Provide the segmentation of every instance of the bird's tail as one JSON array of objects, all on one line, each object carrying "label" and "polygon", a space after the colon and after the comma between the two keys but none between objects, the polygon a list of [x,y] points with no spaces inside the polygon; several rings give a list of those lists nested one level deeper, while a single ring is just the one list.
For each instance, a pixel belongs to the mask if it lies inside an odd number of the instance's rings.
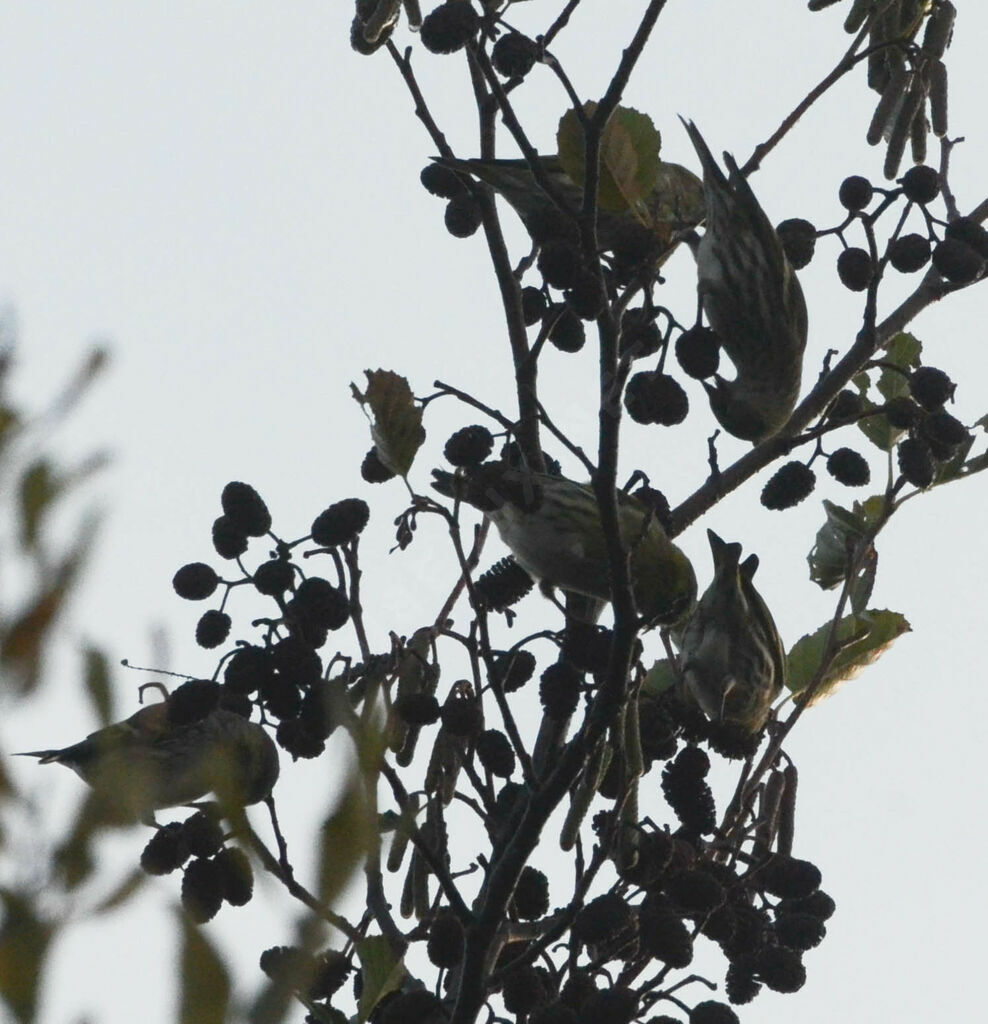
[{"label": "bird's tail", "polygon": [[58,762],[63,751],[60,749],[51,749],[46,750],[27,752],[14,752],[12,756],[28,756],[38,758],[40,764]]},{"label": "bird's tail", "polygon": [[695,123],[679,117],[689,136],[702,166],[705,185],[714,185],[723,189],[728,189],[728,180],[714,157]]},{"label": "bird's tail", "polygon": [[[712,529],[708,529],[707,534],[713,558],[715,574],[720,573],[727,575],[738,573],[742,545],[737,542],[729,543],[722,540]],[[757,567],[757,560],[754,566]]]}]

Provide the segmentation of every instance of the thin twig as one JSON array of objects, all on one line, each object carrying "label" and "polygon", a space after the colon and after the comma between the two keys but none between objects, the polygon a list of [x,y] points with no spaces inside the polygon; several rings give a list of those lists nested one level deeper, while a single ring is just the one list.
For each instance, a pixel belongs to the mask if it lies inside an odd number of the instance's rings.
[{"label": "thin twig", "polygon": [[[409,818],[407,825],[411,841],[428,865],[437,880],[451,907],[465,923],[471,919],[471,913],[445,865],[436,854],[431,845],[426,841],[417,825]],[[387,781],[398,804],[400,811],[404,812],[410,801],[409,794],[392,766],[382,759],[381,766],[381,773]]]},{"label": "thin twig", "polygon": [[318,899],[296,880],[288,862],[275,857],[244,816],[243,822],[238,824],[238,835],[242,836],[258,856],[265,869],[281,881],[289,893],[319,916],[353,941],[359,941],[362,936],[357,928]]},{"label": "thin twig", "polygon": [[570,440],[552,421],[543,405],[539,402],[539,412],[541,421],[553,436],[572,454],[579,460],[591,478],[595,472],[595,467],[583,449]]},{"label": "thin twig", "polygon": [[494,420],[506,430],[513,431],[514,423],[496,409],[486,405],[468,393],[436,379],[433,386],[439,389],[439,395],[430,396],[423,401],[428,402],[437,397],[449,395],[458,399],[462,402],[482,412],[490,418]]},{"label": "thin twig", "polygon": [[563,10],[557,17],[551,26],[541,38],[547,47],[555,37],[568,23],[572,14],[580,4],[581,0],[569,0]]},{"label": "thin twig", "polygon": [[[676,533],[681,532],[725,496],[730,493],[771,462],[790,451],[794,445],[806,439],[797,435],[826,410],[837,394],[875,353],[901,331],[922,311],[947,295],[971,285],[953,285],[944,281],[936,271],[931,269],[916,289],[891,313],[877,327],[873,337],[862,330],[855,342],[830,373],[824,376],[795,410],[783,434],[769,438],[728,467],[709,479],[672,512]],[[988,199],[975,210],[983,218],[988,215]]]},{"label": "thin twig", "polygon": [[349,593],[350,618],[356,634],[362,658],[366,661],[370,656],[370,649],[362,616],[362,606],[360,600],[360,581],[362,573],[359,567],[358,556],[359,537],[351,543],[343,546],[343,553],[348,571],[350,584]]},{"label": "thin twig", "polygon": [[443,133],[433,118],[413,72],[411,64],[411,47],[406,48],[403,56],[393,42],[389,39],[385,46],[393,59],[415,103],[414,113],[424,125],[440,153],[446,159],[454,159],[454,154]]},{"label": "thin twig", "polygon": [[870,48],[859,54],[854,53],[867,32],[867,25],[857,37],[843,58],[807,95],[783,120],[778,127],[766,141],[757,145],[752,154],[741,168],[741,173],[748,176],[760,168],[762,161],[792,129],[807,110],[844,76],[874,52],[886,48],[890,44],[885,43]]}]

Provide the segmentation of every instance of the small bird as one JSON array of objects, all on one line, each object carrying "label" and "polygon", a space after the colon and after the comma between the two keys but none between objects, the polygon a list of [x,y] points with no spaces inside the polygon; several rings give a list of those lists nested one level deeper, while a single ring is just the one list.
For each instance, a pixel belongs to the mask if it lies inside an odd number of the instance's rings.
[{"label": "small bird", "polygon": [[680,645],[679,676],[686,698],[695,702],[711,721],[735,725],[750,733],[759,732],[766,722],[770,707],[785,683],[787,666],[785,650],[771,614],[751,581],[759,564],[757,555],[750,555],[742,564],[740,543],[726,543],[712,531],[707,530],[714,563],[714,577],[684,629]]},{"label": "small bird", "polygon": [[[677,164],[662,161],[659,165],[658,175],[652,191],[636,208],[627,205],[622,209],[609,209],[600,204],[597,213],[597,239],[601,251],[611,251],[638,244],[643,239],[652,242],[651,251],[656,267],[666,260],[679,242],[677,233],[700,224],[705,212],[702,184],[693,172]],[[560,199],[570,207],[568,211],[560,210],[540,186],[525,159],[496,159],[438,160],[442,165],[460,173],[472,176],[487,184],[515,210],[535,242],[539,244],[558,239],[579,242],[575,218],[583,204],[583,187],[571,179],[557,156],[538,156],[541,168]]]},{"label": "small bird", "polygon": [[728,433],[756,443],[778,432],[789,418],[798,399],[808,324],[803,292],[778,236],[731,155],[723,154],[729,175],[724,175],[694,123],[682,120],[702,164],[706,207],[705,231],[700,239],[693,233],[686,234],[697,263],[699,297],[708,320],[735,367],[737,377],[730,382],[716,374],[713,384],[705,383],[714,415]]},{"label": "small bird", "polygon": [[188,804],[213,792],[226,807],[244,807],[268,798],[279,775],[278,753],[274,742],[263,727],[233,712],[218,707],[197,721],[175,726],[169,721],[167,700],[140,709],[127,719],[94,732],[81,741],[65,748],[25,752],[20,755],[39,758],[41,764],[60,763],[72,769],[112,806],[148,824],[154,824],[153,811]]},{"label": "small bird", "polygon": [[[457,475],[435,469],[433,486],[443,495],[462,500],[484,513],[496,526],[504,543],[510,548],[517,562],[546,588],[556,588],[609,602],[611,593],[608,557],[598,504],[592,487],[560,477],[513,467],[502,461],[486,463]],[[690,560],[672,543],[650,509],[635,497],[618,492],[618,514],[623,541],[630,553],[630,576],[637,610],[649,626],[672,624],[684,619],[696,602],[697,584]]]}]

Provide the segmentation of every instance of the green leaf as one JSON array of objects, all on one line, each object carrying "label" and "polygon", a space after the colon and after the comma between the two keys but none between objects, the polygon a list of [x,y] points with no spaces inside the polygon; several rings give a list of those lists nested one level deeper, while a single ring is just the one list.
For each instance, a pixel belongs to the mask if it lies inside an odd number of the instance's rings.
[{"label": "green leaf", "polygon": [[27,550],[34,550],[37,546],[45,516],[61,490],[61,484],[53,468],[51,461],[46,457],[41,457],[26,467],[21,475],[18,488],[20,524],[20,544]]},{"label": "green leaf", "polygon": [[105,818],[98,817],[104,803],[88,792],[79,810],[76,823],[68,836],[54,850],[52,856],[53,873],[68,893],[77,889],[93,875],[96,865],[93,849],[93,840],[105,827]]},{"label": "green leaf", "polygon": [[345,791],[335,809],[323,824],[320,835],[319,864],[319,886],[318,893],[320,900],[330,906],[347,885],[361,862],[377,839],[376,811],[370,806],[356,768],[351,766]]},{"label": "green leaf", "polygon": [[0,893],[4,908],[4,918],[0,930],[0,993],[14,1020],[27,1024],[35,1020],[39,986],[49,946],[55,933],[54,927],[37,917],[30,902],[21,895],[5,888]]},{"label": "green leaf", "polygon": [[106,467],[111,460],[106,452],[95,452],[69,471],[57,473],[52,462],[48,457],[40,457],[25,468],[21,475],[18,488],[18,495],[20,519],[20,541],[23,548],[30,551],[38,547],[45,519],[58,501],[72,489],[78,486]]},{"label": "green leaf", "polygon": [[[4,765],[0,762],[0,800],[13,796],[16,792],[15,786]],[[4,834],[2,825],[0,825],[0,847],[2,847]]]},{"label": "green leaf", "polygon": [[227,1018],[231,986],[227,968],[213,945],[208,942],[199,927],[190,921],[184,913],[177,911],[182,929],[182,942],[178,975],[182,984],[178,1013],[179,1024],[224,1024]]},{"label": "green leaf", "polygon": [[11,619],[3,623],[4,629],[0,636],[0,675],[6,690],[23,697],[33,692],[41,678],[42,657],[50,632],[74,588],[76,577],[84,566],[92,543],[97,523],[91,520],[81,526],[73,547],[58,566],[49,572],[25,607]]},{"label": "green leaf", "polygon": [[885,348],[882,358],[884,362],[890,363],[903,372],[884,368],[879,379],[878,388],[881,394],[887,399],[909,394],[908,376],[912,370],[920,365],[923,346],[921,341],[908,332],[901,332],[892,338]]},{"label": "green leaf", "polygon": [[[811,699],[810,704],[815,704],[829,696],[844,682],[856,677],[862,669],[876,661],[898,637],[911,630],[910,623],[899,613],[887,610],[868,610],[858,615],[845,616],[838,625],[835,638],[838,650],[823,676],[823,680]],[[801,638],[789,652],[787,686],[797,698],[811,683],[819,670],[831,629],[829,621],[814,632]]]},{"label": "green leaf", "polygon": [[[922,343],[912,335],[902,332],[891,340],[882,355],[883,366],[877,380],[877,388],[882,400],[876,401],[867,396],[872,382],[868,373],[859,373],[851,381],[864,399],[866,412],[877,410],[888,400],[909,395],[909,373],[920,364]],[[862,433],[879,449],[889,453],[906,432],[892,427],[883,415],[874,415],[859,420],[857,424]]]},{"label": "green leaf", "polygon": [[970,471],[967,457],[974,444],[975,437],[970,433],[966,440],[962,443],[948,460],[936,464],[933,486],[939,486],[967,476]]},{"label": "green leaf", "polygon": [[[572,182],[582,188],[585,177],[585,139],[583,127],[575,111],[570,109],[561,117],[557,127],[557,152],[560,165]],[[590,117],[594,104],[584,104],[584,112]]]},{"label": "green leaf", "polygon": [[286,1019],[291,1009],[296,1007],[295,983],[298,978],[280,976],[276,979],[270,979],[255,998],[246,1015],[246,1019],[252,1024],[279,1024]]},{"label": "green leaf", "polygon": [[110,358],[109,350],[106,346],[94,345],[85,355],[61,393],[52,405],[49,415],[57,420],[65,418],[82,399],[86,396],[95,380],[108,365]]},{"label": "green leaf", "polygon": [[857,427],[872,444],[884,452],[890,452],[896,443],[905,435],[906,431],[892,427],[885,415],[876,412],[882,407],[867,397],[863,397],[863,411],[875,413],[874,415],[866,416],[857,421]]},{"label": "green leaf", "polygon": [[815,543],[808,557],[811,579],[823,589],[832,589],[844,583],[849,551],[867,530],[862,517],[825,499],[823,505],[826,515],[826,520],[817,533]]},{"label": "green leaf", "polygon": [[368,381],[366,392],[360,392],[356,385],[351,384],[352,395],[364,408],[366,413],[369,406],[371,422],[371,434],[381,462],[395,474],[405,477],[426,434],[422,424],[422,410],[416,403],[407,381],[404,377],[387,370],[367,371]]},{"label": "green leaf", "polygon": [[848,591],[849,603],[853,614],[860,615],[866,611],[871,598],[877,573],[878,557],[874,545],[870,545],[859,565],[857,573],[849,582]]},{"label": "green leaf", "polygon": [[101,726],[107,726],[115,720],[108,659],[104,652],[90,645],[84,652],[84,684],[97,718]]},{"label": "green leaf", "polygon": [[877,381],[877,389],[885,401],[900,397],[910,396],[909,377],[913,369],[919,366],[922,344],[913,336],[904,332],[897,335],[891,340],[882,357],[882,363],[891,364],[883,367]]},{"label": "green leaf", "polygon": [[4,688],[21,696],[31,694],[40,682],[42,655],[50,632],[70,592],[72,583],[71,577],[63,577],[55,580],[52,585],[33,596],[33,600],[9,625],[0,639],[0,666],[3,670]]},{"label": "green leaf", "polygon": [[[661,137],[650,117],[631,108],[618,107],[610,117],[601,136],[598,204],[601,209],[616,212],[631,210],[640,216],[644,213],[646,199],[656,187],[660,162]],[[575,111],[570,109],[560,120],[557,132],[558,155],[562,167],[574,183],[582,189],[585,179],[585,140],[583,128]],[[589,101],[583,108],[587,118],[592,118],[598,105]]]},{"label": "green leaf", "polygon": [[68,892],[77,889],[90,878],[96,869],[97,864],[94,848],[99,837],[107,829],[134,826],[133,817],[126,814],[113,800],[113,793],[86,788],[82,790],[83,798],[76,810],[76,816],[61,842],[56,846],[52,854],[53,874]]},{"label": "green leaf", "polygon": [[143,888],[149,877],[142,869],[134,869],[106,896],[101,900],[91,912],[93,916],[115,911],[124,905]]},{"label": "green leaf", "polygon": [[862,503],[856,501],[850,511],[827,500],[822,501],[827,518],[817,533],[815,544],[807,558],[810,568],[810,578],[824,590],[833,589],[843,584],[850,554],[873,528],[875,523],[885,514],[886,504],[884,496],[876,494]]},{"label": "green leaf", "polygon": [[358,1007],[358,1021],[365,1022],[384,996],[400,988],[407,974],[403,960],[395,955],[390,945],[383,936],[371,936],[356,943],[355,949],[361,964],[361,973],[363,985]]},{"label": "green leaf", "polygon": [[4,455],[4,451],[16,436],[18,429],[21,425],[21,418],[17,411],[4,403],[0,403],[0,456]]}]

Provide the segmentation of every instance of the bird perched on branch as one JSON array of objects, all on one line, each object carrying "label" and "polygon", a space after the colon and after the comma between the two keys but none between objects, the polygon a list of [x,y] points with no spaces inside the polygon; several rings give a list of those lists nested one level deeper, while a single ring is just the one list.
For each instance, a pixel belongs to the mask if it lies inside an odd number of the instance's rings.
[{"label": "bird perched on branch", "polygon": [[756,443],[778,432],[789,418],[798,398],[807,332],[807,311],[801,287],[776,233],[731,155],[724,153],[728,174],[722,172],[694,123],[682,121],[702,163],[706,206],[705,230],[701,238],[687,237],[697,263],[699,297],[709,322],[736,369],[736,378],[730,382],[717,375],[712,384],[705,384],[715,417],[730,434]]},{"label": "bird perched on branch", "polygon": [[110,805],[133,817],[152,825],[154,810],[185,805],[214,792],[224,806],[243,807],[268,798],[279,775],[278,749],[264,728],[235,713],[218,707],[196,721],[176,725],[169,721],[167,700],[143,708],[125,720],[96,731],[83,740],[65,748],[25,752],[21,755],[39,758],[41,764],[60,763],[72,769]]},{"label": "bird perched on branch", "polygon": [[785,650],[771,614],[751,581],[759,563],[755,554],[740,562],[742,548],[739,543],[726,543],[712,531],[707,530],[714,563],[714,577],[684,629],[680,645],[679,676],[686,698],[695,702],[712,721],[735,725],[751,733],[759,731],[765,723],[771,705],[784,685],[787,669]]},{"label": "bird perched on branch", "polygon": [[[678,243],[677,233],[700,223],[704,214],[703,190],[699,179],[691,172],[675,163],[661,162],[653,189],[637,207],[626,205],[620,209],[611,209],[599,204],[597,214],[597,240],[601,251],[640,249],[645,242],[656,267],[666,260]],[[545,192],[525,159],[496,159],[438,160],[441,164],[463,175],[469,175],[487,184],[513,208],[536,243],[543,244],[551,240],[566,240],[576,243],[579,239],[575,217],[581,211],[584,189],[569,176],[557,156],[538,156],[539,164],[546,179],[569,210],[561,210]]]},{"label": "bird perched on branch", "polygon": [[[557,476],[510,467],[506,462],[489,462],[456,475],[435,469],[433,487],[446,496],[460,499],[481,511],[492,521],[519,564],[545,586],[608,601],[611,596],[609,564],[598,504],[592,487]],[[618,514],[622,539],[629,554],[630,577],[638,612],[650,626],[671,624],[683,619],[695,603],[697,588],[692,565],[682,551],[673,544],[651,510],[635,497],[618,492]]]}]

